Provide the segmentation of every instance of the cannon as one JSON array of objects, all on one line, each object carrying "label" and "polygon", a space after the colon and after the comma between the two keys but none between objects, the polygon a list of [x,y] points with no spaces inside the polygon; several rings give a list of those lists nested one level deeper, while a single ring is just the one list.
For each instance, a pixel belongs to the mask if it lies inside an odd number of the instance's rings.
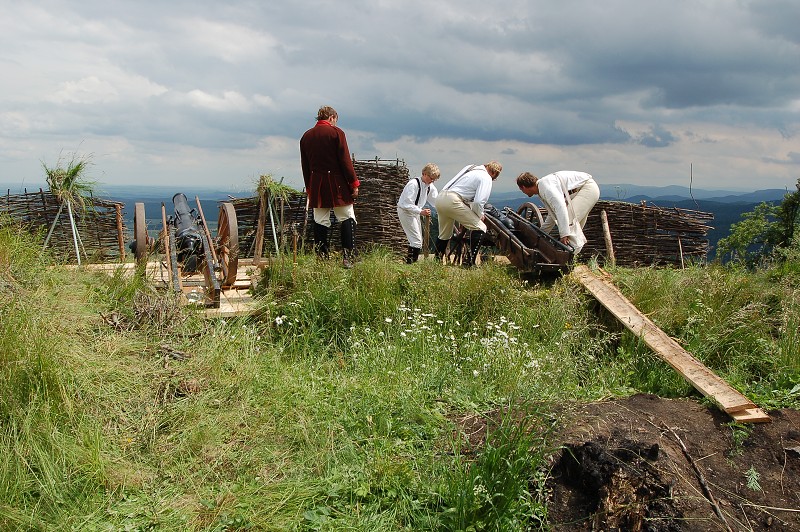
[{"label": "cannon", "polygon": [[129,245],[138,263],[146,262],[151,254],[162,248],[165,258],[162,264],[166,267],[169,287],[184,295],[188,301],[219,309],[221,289],[233,286],[236,282],[238,270],[238,229],[235,210],[231,202],[221,202],[218,221],[216,238],[212,239],[199,199],[196,197],[197,209],[191,208],[184,193],[178,193],[173,196],[174,215],[167,217],[165,203],[161,204],[163,230],[160,235],[160,246],[148,235],[145,214],[144,203],[136,203],[134,213],[134,241]]},{"label": "cannon", "polygon": [[184,193],[176,193],[172,199],[175,209],[175,216],[168,221],[175,227],[174,234],[177,262],[183,265],[185,273],[195,273],[199,271],[200,262],[204,259],[205,244],[202,231],[194,210],[189,208],[188,201]]},{"label": "cannon", "polygon": [[516,211],[507,206],[500,211],[495,208],[488,209],[485,214],[485,222],[487,226],[487,236],[521,273],[537,275],[545,273],[565,273],[571,269],[574,250],[553,237],[541,229],[543,221],[540,211],[533,203],[526,202]]}]

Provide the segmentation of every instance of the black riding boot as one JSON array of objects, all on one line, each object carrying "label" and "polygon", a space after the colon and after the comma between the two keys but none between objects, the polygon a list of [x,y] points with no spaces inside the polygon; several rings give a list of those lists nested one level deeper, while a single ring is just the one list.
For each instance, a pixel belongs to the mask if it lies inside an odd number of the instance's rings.
[{"label": "black riding boot", "polygon": [[343,222],[342,222],[340,231],[341,233],[341,243],[343,254],[343,266],[348,269],[352,267],[352,262],[354,257],[355,237],[355,229],[356,223],[354,219],[349,218]]},{"label": "black riding boot", "polygon": [[486,232],[474,230],[470,232],[470,236],[469,249],[468,254],[467,261],[463,266],[470,267],[475,265],[478,253],[479,252],[482,240]]},{"label": "black riding boot", "polygon": [[321,258],[327,258],[329,254],[329,228],[323,225],[314,222],[313,230],[314,232],[314,246],[316,254]]},{"label": "black riding boot", "polygon": [[422,248],[416,248],[408,245],[406,258],[405,262],[408,264],[411,264],[417,261]]},{"label": "black riding boot", "polygon": [[435,256],[438,261],[441,261],[445,257],[449,240],[444,240],[437,238],[436,243],[436,252]]},{"label": "black riding boot", "polygon": [[407,264],[412,264],[414,261],[414,248],[410,246],[407,247],[407,252],[405,260],[406,265]]}]

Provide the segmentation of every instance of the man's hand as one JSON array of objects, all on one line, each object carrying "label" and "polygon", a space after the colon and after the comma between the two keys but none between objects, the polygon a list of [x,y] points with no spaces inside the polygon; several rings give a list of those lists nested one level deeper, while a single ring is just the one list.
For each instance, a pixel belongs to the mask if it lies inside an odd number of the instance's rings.
[{"label": "man's hand", "polygon": [[561,243],[568,245],[570,244],[570,240],[569,236],[565,236],[560,238]]},{"label": "man's hand", "polygon": [[359,189],[360,188],[356,187],[352,189],[352,196],[353,198],[357,198],[359,193]]},{"label": "man's hand", "polygon": [[426,208],[421,210],[421,215],[426,216],[430,216],[431,212],[429,208]]}]

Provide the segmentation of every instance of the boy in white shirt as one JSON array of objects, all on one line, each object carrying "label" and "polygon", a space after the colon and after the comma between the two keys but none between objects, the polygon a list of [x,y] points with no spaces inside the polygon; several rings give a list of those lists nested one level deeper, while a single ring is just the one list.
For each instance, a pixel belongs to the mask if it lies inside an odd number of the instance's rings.
[{"label": "boy in white shirt", "polygon": [[422,176],[410,179],[403,189],[397,204],[397,211],[400,222],[408,239],[409,244],[405,261],[408,265],[417,261],[422,247],[422,236],[420,215],[430,216],[431,210],[424,205],[430,200],[435,200],[439,193],[434,183],[440,176],[440,170],[436,164],[428,163],[422,170]]}]

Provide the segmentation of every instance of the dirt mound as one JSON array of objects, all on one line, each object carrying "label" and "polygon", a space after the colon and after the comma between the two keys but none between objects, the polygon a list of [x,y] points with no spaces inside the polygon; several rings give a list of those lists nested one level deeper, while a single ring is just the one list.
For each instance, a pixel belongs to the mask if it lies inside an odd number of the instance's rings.
[{"label": "dirt mound", "polygon": [[800,531],[800,412],[788,409],[769,412],[773,422],[753,425],[734,424],[729,416],[719,410],[688,399],[665,399],[648,395],[636,395],[626,399],[575,405],[565,413],[553,441],[562,448],[552,459],[549,483],[549,521],[554,531],[602,530],[685,531],[733,530],[754,531]]}]

